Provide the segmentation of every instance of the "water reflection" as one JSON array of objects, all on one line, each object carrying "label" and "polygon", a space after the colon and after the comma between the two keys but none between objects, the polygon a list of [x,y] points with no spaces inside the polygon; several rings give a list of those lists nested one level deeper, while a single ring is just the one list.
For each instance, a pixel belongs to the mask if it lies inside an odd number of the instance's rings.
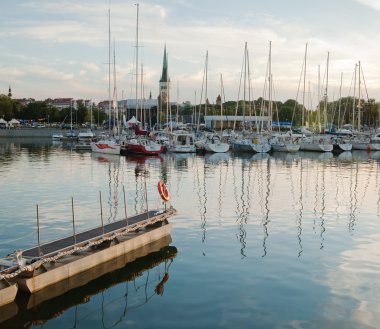
[{"label": "water reflection", "polygon": [[[202,233],[202,239],[201,237],[202,244],[206,239],[206,222],[207,206],[206,208],[207,200],[206,177],[206,164],[202,165],[197,161],[195,168],[196,192],[198,198],[199,206],[198,208],[200,217],[201,225],[200,225]],[[205,252],[202,253],[205,255]]]},{"label": "water reflection", "polygon": [[[221,155],[165,154],[158,158],[146,158],[122,157],[118,160],[102,159],[60,148],[47,150],[44,145],[35,146],[37,152],[32,155],[26,146],[2,146],[1,156],[6,153],[10,159],[0,163],[0,178],[12,193],[1,190],[3,222],[9,235],[0,241],[4,255],[20,246],[19,237],[35,230],[34,207],[37,197],[44,201],[44,213],[57,215],[46,222],[46,230],[55,231],[65,223],[69,222],[63,213],[62,200],[71,196],[71,192],[82,194],[74,199],[86,204],[86,208],[96,208],[96,215],[86,213],[87,226],[98,220],[91,221],[98,213],[97,191],[105,191],[105,200],[109,199],[107,216],[116,212],[115,206],[121,207],[120,216],[124,214],[123,207],[113,201],[116,189],[120,195],[124,184],[132,198],[127,197],[129,209],[137,211],[146,207],[145,186],[147,182],[149,199],[157,195],[157,179],[164,179],[170,191],[172,204],[178,211],[178,217],[172,221],[177,246],[186,251],[180,261],[159,270],[147,271],[135,280],[123,282],[90,296],[90,300],[79,294],[76,306],[60,301],[64,307],[50,312],[33,308],[18,313],[25,313],[23,327],[28,319],[45,321],[55,312],[62,312],[58,320],[50,320],[49,327],[69,327],[82,324],[87,316],[86,327],[91,327],[90,318],[95,317],[98,326],[108,327],[120,320],[122,326],[139,320],[145,313],[145,308],[138,314],[130,312],[147,302],[151,317],[143,321],[143,326],[174,328],[190,322],[197,316],[203,328],[210,327],[210,314],[223,318],[227,327],[236,326],[236,319],[250,318],[260,327],[292,327],[301,311],[305,319],[303,327],[314,327],[317,320],[321,327],[333,327],[328,317],[333,317],[332,311],[319,312],[314,306],[328,301],[329,309],[339,309],[352,323],[346,328],[354,328],[357,321],[351,311],[358,300],[366,301],[371,297],[372,307],[366,309],[369,318],[374,317],[379,306],[371,294],[371,281],[376,282],[375,262],[377,254],[374,243],[380,229],[380,152],[353,151],[343,154],[300,152],[292,154],[278,153],[256,156],[244,154],[228,153]],[[360,281],[362,273],[368,273],[368,281],[359,287],[360,295],[358,299],[336,282],[339,275],[331,276],[331,269],[346,268],[356,260],[355,267],[349,267],[351,277],[344,272],[343,284],[347,287]],[[161,294],[165,297],[170,290],[171,296],[165,299],[166,307],[154,312],[156,302]],[[37,183],[30,177],[38,177],[45,184],[33,195]],[[262,320],[262,309],[268,310],[268,320]],[[237,323],[238,327],[248,327],[247,321]],[[172,281],[174,265],[179,274]],[[95,191],[95,197],[88,195],[89,187]],[[228,298],[219,299],[221,290]],[[349,254],[353,249],[366,252]],[[366,327],[362,319],[357,328]],[[172,317],[173,307],[179,313]],[[206,300],[201,294],[208,291]],[[71,295],[71,300],[76,300],[76,295]],[[25,243],[32,243],[28,236]],[[12,316],[16,309],[7,313]],[[210,273],[219,273],[214,278]]]},{"label": "water reflection", "polygon": [[118,210],[119,202],[119,193],[122,187],[120,185],[120,156],[116,155],[102,154],[91,153],[91,158],[98,162],[101,166],[105,166],[106,168],[108,184],[108,190],[107,188],[108,195],[106,196],[107,204],[106,208],[108,212],[106,219],[106,222],[113,222],[119,218]]},{"label": "water reflection", "polygon": [[[75,306],[73,324],[78,325],[88,317],[94,315],[83,313],[89,311],[86,306],[81,306],[93,300],[96,304],[101,296],[101,303],[97,305],[98,313],[101,317],[103,328],[110,328],[125,320],[128,311],[143,306],[155,296],[162,296],[164,292],[164,285],[168,284],[170,267],[177,253],[177,249],[173,246],[169,246],[172,237],[167,236],[159,240],[111,261],[98,266],[89,270],[84,274],[76,276],[33,294],[19,294],[14,304],[19,310],[17,315],[7,319],[0,319],[0,328],[27,328],[37,325],[41,325],[50,320],[61,317],[66,312]],[[112,289],[114,294],[110,300],[108,293],[105,298],[105,292]],[[112,312],[112,316],[106,316],[107,312]],[[0,308],[0,315],[3,314]]]}]

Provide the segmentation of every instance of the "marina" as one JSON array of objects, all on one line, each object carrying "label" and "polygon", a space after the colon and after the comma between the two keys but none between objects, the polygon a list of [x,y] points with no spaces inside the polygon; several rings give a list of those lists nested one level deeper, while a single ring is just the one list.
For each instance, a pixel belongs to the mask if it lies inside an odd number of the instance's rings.
[{"label": "marina", "polygon": [[[90,327],[94,321],[104,321],[104,327],[122,327],[131,322],[147,327],[189,327],[195,315],[200,328],[225,328],[233,326],[248,327],[254,322],[263,327],[277,328],[291,325],[295,321],[302,321],[303,327],[314,328],[315,321],[325,327],[365,328],[376,327],[378,302],[376,296],[377,240],[380,230],[379,170],[380,152],[356,151],[338,153],[326,152],[277,152],[252,154],[235,152],[198,154],[194,153],[168,153],[149,157],[133,155],[122,156],[79,152],[65,144],[55,144],[50,140],[2,139],[0,146],[0,178],[7,190],[1,189],[3,224],[8,233],[0,242],[0,250],[3,257],[17,250],[29,250],[35,257],[37,241],[35,206],[39,204],[39,217],[42,246],[65,237],[73,236],[72,213],[70,197],[74,198],[76,234],[100,227],[99,191],[102,191],[104,226],[121,225],[124,230],[125,221],[123,187],[125,187],[127,216],[131,220],[150,209],[161,209],[164,202],[157,190],[157,182],[164,179],[170,195],[170,201],[178,212],[163,229],[169,229],[156,242],[162,246],[174,245],[178,253],[170,262],[170,279],[166,282],[165,261],[129,281],[128,274],[118,277],[117,272],[133,260],[133,251],[43,288],[30,294],[22,291],[23,281],[18,281],[19,291],[15,301],[0,308],[0,328],[37,327],[43,323],[44,328],[66,328],[75,323],[82,328]],[[365,312],[371,315],[370,325],[353,314],[360,312],[362,300],[367,302]],[[155,291],[161,280],[166,288],[161,296]],[[91,272],[105,276],[103,281],[86,274]],[[66,262],[56,262],[56,270]],[[115,263],[118,269],[108,266],[109,262]],[[80,260],[79,252],[71,260]],[[51,253],[46,249],[44,253],[47,257]]]}]

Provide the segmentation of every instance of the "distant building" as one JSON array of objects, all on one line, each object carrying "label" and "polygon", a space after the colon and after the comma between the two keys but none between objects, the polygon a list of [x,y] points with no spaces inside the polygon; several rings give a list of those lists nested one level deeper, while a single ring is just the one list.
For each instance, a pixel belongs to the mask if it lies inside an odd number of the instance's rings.
[{"label": "distant building", "polygon": [[35,99],[33,98],[27,98],[29,99],[24,98],[22,99],[14,99],[14,101],[19,103],[20,105],[25,107],[26,106],[31,103],[34,103],[35,101]]},{"label": "distant building", "polygon": [[11,86],[9,86],[8,97],[12,98],[10,97],[12,97]]},{"label": "distant building", "polygon": [[49,104],[61,110],[61,109],[68,108],[72,106],[75,108],[76,108],[77,104],[75,100],[72,98],[58,98],[50,100]]},{"label": "distant building", "polygon": [[223,124],[223,129],[232,128],[236,125],[236,129],[241,130],[244,126],[246,130],[249,125],[255,126],[263,123],[264,127],[268,127],[270,122],[270,116],[233,116],[225,115],[221,116],[217,115],[212,116],[204,116],[205,126],[211,129],[220,129]]},{"label": "distant building", "polygon": [[76,101],[77,105],[81,104],[85,105],[83,106],[88,109],[92,107],[93,103],[92,100],[87,100],[79,99],[77,100]]},{"label": "distant building", "polygon": [[73,109],[77,109],[80,104],[83,104],[86,108],[90,108],[93,104],[94,103],[90,100],[86,100],[82,99],[75,100],[74,98],[58,98],[54,99],[47,99],[48,104],[60,110],[66,108],[70,108],[72,105]]}]

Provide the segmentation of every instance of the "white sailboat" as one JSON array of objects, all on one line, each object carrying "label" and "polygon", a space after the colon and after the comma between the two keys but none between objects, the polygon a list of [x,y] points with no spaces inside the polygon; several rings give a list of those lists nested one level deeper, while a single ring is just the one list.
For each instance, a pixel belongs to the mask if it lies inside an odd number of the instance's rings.
[{"label": "white sailboat", "polygon": [[[285,133],[280,131],[280,126],[278,126],[279,130],[277,133],[272,130],[272,124],[270,126],[271,135],[269,139],[269,143],[273,151],[278,152],[289,152],[293,153],[299,151],[300,147],[300,143],[299,142],[300,138],[296,137],[289,131]],[[271,43],[270,41],[269,48],[268,70],[269,92],[269,111],[271,118],[272,116],[273,108],[272,97],[273,79],[271,69]],[[278,115],[278,111],[276,107],[277,113]]]},{"label": "white sailboat", "polygon": [[[207,135],[205,139],[204,140],[204,148],[205,152],[220,153],[225,153],[229,151],[230,145],[227,143],[222,141],[220,136],[219,135],[215,133],[210,133],[212,134]],[[223,115],[223,85],[222,74],[221,76],[221,114],[221,118]],[[223,128],[222,126],[222,122],[221,120],[220,135],[222,135]]]},{"label": "white sailboat", "polygon": [[169,134],[169,138],[168,151],[176,153],[195,153],[196,151],[195,143],[194,138],[194,134],[191,132],[183,130],[174,130]]},{"label": "white sailboat", "polygon": [[[323,134],[313,134],[311,135],[303,135],[301,139],[300,146],[300,150],[303,151],[326,152],[333,152],[333,144],[329,135]],[[326,129],[327,119],[327,101],[328,79],[329,52],[327,58],[326,71],[327,69],[327,79],[325,91],[324,104],[324,123]]]},{"label": "white sailboat", "polygon": [[[352,150],[359,150],[376,151],[380,150],[380,141],[375,139],[369,135],[361,131],[360,119],[361,115],[360,95],[361,81],[361,65],[359,60],[358,65],[356,63],[355,68],[354,94],[353,101],[352,117],[353,119],[353,128],[355,125],[355,115],[356,109],[358,114],[357,117],[357,131],[355,131],[354,135],[351,140],[352,144]],[[356,107],[355,91],[356,81],[356,68],[358,67],[358,103]]]},{"label": "white sailboat", "polygon": [[111,98],[111,55],[110,22],[110,8],[109,11],[109,57],[108,55],[109,60],[108,63],[109,67],[108,88],[109,93],[109,97],[108,104],[109,102],[108,113],[108,118],[109,134],[98,141],[91,142],[91,151],[95,153],[107,154],[120,155],[120,149],[121,145],[115,138],[111,136],[111,128],[110,130],[111,122],[111,112],[112,108],[111,103],[112,105]]},{"label": "white sailboat", "polygon": [[[271,147],[266,136],[265,136],[259,132],[257,126],[257,132],[253,134],[245,132],[245,128],[243,125],[243,132],[240,138],[236,138],[232,143],[233,150],[238,151],[245,152],[264,153],[268,153],[271,149]],[[247,79],[250,80],[249,71],[248,50],[246,41],[244,51],[244,59],[243,63],[244,67],[244,84],[243,91],[244,89],[243,115],[245,118],[245,111],[246,103],[245,99]],[[248,81],[248,88],[250,84]]]}]

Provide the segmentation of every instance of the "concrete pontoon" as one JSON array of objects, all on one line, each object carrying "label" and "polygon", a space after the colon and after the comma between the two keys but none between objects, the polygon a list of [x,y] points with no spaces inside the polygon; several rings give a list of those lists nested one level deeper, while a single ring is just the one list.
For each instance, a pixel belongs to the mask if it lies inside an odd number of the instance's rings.
[{"label": "concrete pontoon", "polygon": [[14,272],[0,278],[17,283],[20,290],[33,293],[84,272],[90,269],[162,238],[171,233],[171,224],[166,220],[175,214],[176,210],[171,207],[164,210],[156,211],[152,210],[138,215],[117,221],[67,237],[37,246],[22,252],[22,259],[18,261],[19,267]]}]

